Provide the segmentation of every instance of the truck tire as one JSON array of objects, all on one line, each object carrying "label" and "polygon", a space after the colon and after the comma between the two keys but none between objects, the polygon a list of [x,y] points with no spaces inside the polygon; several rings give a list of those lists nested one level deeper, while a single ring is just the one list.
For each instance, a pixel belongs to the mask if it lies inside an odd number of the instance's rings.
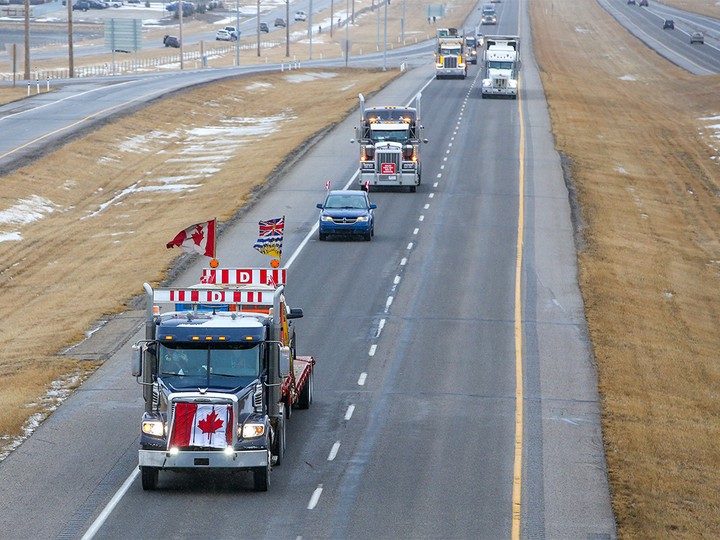
[{"label": "truck tire", "polygon": [[254,490],[264,492],[268,491],[270,484],[271,458],[272,459],[271,453],[268,448],[268,462],[267,466],[253,469],[253,478]]},{"label": "truck tire", "polygon": [[141,479],[143,490],[148,491],[154,491],[157,487],[159,476],[159,469],[155,467],[141,467]]},{"label": "truck tire", "polygon": [[308,409],[313,400],[314,384],[314,369],[311,369],[306,382],[298,398],[297,403],[297,407],[300,409]]},{"label": "truck tire", "polygon": [[411,185],[410,187],[409,185],[409,192],[411,193],[415,193],[417,188],[415,185]]}]

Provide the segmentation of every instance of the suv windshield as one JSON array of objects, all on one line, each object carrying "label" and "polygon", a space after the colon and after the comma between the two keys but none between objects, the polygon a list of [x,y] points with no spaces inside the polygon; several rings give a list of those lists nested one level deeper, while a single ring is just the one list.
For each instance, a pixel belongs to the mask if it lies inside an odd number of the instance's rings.
[{"label": "suv windshield", "polygon": [[329,195],[325,203],[325,208],[334,209],[367,209],[367,205],[365,199],[362,195]]},{"label": "suv windshield", "polygon": [[158,350],[159,366],[158,373],[175,388],[194,388],[201,386],[231,388],[247,385],[259,376],[260,364],[260,346],[256,343],[249,347],[243,343],[230,343],[222,345],[214,344],[211,349],[205,344],[200,343],[196,346],[186,343],[161,343]]}]

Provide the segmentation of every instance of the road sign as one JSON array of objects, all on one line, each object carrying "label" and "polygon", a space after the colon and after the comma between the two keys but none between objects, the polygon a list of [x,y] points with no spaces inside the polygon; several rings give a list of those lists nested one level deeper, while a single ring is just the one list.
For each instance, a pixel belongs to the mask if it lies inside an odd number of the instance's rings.
[{"label": "road sign", "polygon": [[142,46],[142,19],[118,19],[114,18],[105,21],[104,30],[105,40],[105,44],[111,51],[134,52],[141,50]]}]

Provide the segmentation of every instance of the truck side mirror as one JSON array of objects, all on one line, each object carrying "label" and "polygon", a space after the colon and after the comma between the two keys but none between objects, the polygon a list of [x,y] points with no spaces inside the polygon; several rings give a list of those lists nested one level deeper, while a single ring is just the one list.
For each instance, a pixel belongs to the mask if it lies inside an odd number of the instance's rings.
[{"label": "truck side mirror", "polygon": [[142,374],[142,355],[141,346],[137,343],[132,346],[131,361],[131,375],[134,377],[140,377]]},{"label": "truck side mirror", "polygon": [[280,346],[279,349],[279,359],[280,363],[279,370],[280,376],[284,378],[290,376],[290,347],[286,346]]},{"label": "truck side mirror", "polygon": [[291,308],[289,313],[287,317],[289,319],[301,318],[305,315],[303,315],[303,310],[300,308]]}]

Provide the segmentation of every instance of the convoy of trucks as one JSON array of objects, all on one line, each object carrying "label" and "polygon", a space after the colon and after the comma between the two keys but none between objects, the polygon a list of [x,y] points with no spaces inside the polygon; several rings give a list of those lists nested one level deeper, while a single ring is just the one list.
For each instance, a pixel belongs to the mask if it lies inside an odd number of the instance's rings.
[{"label": "convoy of trucks", "polygon": [[456,28],[440,28],[436,30],[435,73],[437,79],[444,78],[460,78],[464,79],[467,75],[467,65],[464,50],[464,39]]},{"label": "convoy of trucks", "polygon": [[201,284],[185,288],[153,288],[146,283],[147,313],[144,338],[133,346],[132,373],[142,386],[145,408],[141,424],[139,463],[143,490],[156,490],[160,471],[251,471],[255,490],[268,491],[272,467],[282,463],[286,446],[286,422],[293,408],[308,409],[313,399],[314,357],[296,355],[295,319],[303,316],[302,309],[290,309],[285,300],[286,269],[234,268],[209,268],[204,270]]},{"label": "convoy of trucks", "polygon": [[516,100],[518,89],[518,71],[520,64],[519,52],[520,44],[520,36],[508,35],[499,35],[495,36],[484,36],[483,66],[484,70],[481,91],[483,98],[497,95],[508,96]]},{"label": "convoy of trucks", "polygon": [[416,96],[415,107],[386,106],[365,108],[365,97],[359,93],[360,105],[360,126],[355,128],[355,139],[350,139],[353,143],[357,140],[360,145],[359,183],[361,188],[369,191],[371,187],[384,186],[407,186],[410,192],[415,192],[417,187],[421,183],[422,167],[420,156],[420,142],[429,142],[423,135],[424,129],[420,122],[421,93]]}]

